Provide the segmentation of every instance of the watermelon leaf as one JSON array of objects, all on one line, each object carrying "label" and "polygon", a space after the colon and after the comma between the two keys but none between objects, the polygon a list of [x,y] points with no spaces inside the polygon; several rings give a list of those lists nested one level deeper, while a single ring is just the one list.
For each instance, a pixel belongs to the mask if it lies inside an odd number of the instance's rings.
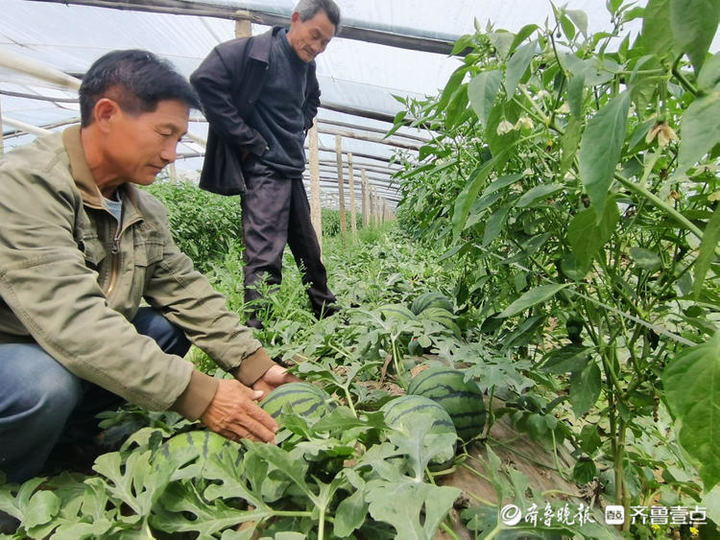
[{"label": "watermelon leaf", "polygon": [[[444,517],[451,509],[455,500],[461,493],[460,489],[444,486],[440,487],[424,483],[419,483],[408,478],[401,482],[393,483],[383,480],[374,480],[368,483],[368,492],[365,499],[369,504],[369,512],[373,519],[385,522],[395,527],[398,540],[413,540],[423,538],[433,538]],[[424,521],[420,518],[424,513]]]}]

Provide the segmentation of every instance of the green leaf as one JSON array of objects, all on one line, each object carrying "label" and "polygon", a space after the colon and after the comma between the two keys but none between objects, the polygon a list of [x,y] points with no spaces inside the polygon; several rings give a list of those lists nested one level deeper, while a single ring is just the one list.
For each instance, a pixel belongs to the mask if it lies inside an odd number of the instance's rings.
[{"label": "green leaf", "polygon": [[582,130],[582,122],[573,112],[573,116],[569,120],[565,132],[562,137],[561,147],[562,149],[562,158],[558,174],[558,178],[563,178],[572,165],[578,150],[578,146],[581,138]]},{"label": "green leaf", "polygon": [[544,372],[557,374],[570,372],[575,373],[581,371],[587,366],[589,358],[589,350],[585,347],[574,345],[568,345],[560,349],[555,349],[548,354],[546,361],[542,364],[541,368]]},{"label": "green leaf", "polygon": [[720,53],[717,53],[706,61],[699,75],[697,83],[699,90],[705,91],[709,91],[720,82]]},{"label": "green leaf", "polygon": [[670,20],[670,4],[671,0],[649,0],[645,10],[642,30],[639,40],[644,50],[648,54],[653,54],[661,56],[670,55],[674,55],[675,42],[673,37]]},{"label": "green leaf", "polygon": [[717,450],[720,446],[720,360],[720,332],[717,332],[708,342],[686,349],[675,357],[664,370],[663,377],[666,399],[669,407],[680,424],[679,441],[685,450],[697,461],[705,490],[710,491],[720,480],[720,454]]},{"label": "green leaf", "polygon": [[598,472],[595,463],[590,459],[585,458],[577,461],[573,470],[573,479],[579,484],[586,484],[591,481],[596,477]]},{"label": "green leaf", "polygon": [[452,507],[455,500],[461,493],[460,489],[449,487],[440,487],[407,479],[405,482],[393,483],[382,480],[369,482],[366,500],[369,504],[369,511],[373,519],[388,523],[396,529],[396,539],[403,540],[433,539],[440,524]]},{"label": "green leaf", "polygon": [[569,400],[577,417],[582,417],[589,411],[596,402],[599,397],[601,388],[601,373],[598,365],[594,362],[590,362],[582,371],[576,372],[571,376]]},{"label": "green leaf", "polygon": [[678,172],[684,172],[707,154],[720,140],[720,88],[716,87],[712,92],[695,100],[684,113],[681,123],[681,138],[678,159]]},{"label": "green leaf", "polygon": [[537,41],[532,41],[519,48],[511,57],[507,64],[505,83],[505,89],[508,100],[513,95],[518,84],[527,70],[534,55],[537,49]]},{"label": "green leaf", "polygon": [[521,173],[514,173],[514,174],[503,176],[492,181],[488,187],[482,192],[482,197],[485,197],[495,192],[508,186],[513,184],[525,176]]},{"label": "green leaf", "polygon": [[703,233],[702,242],[700,247],[699,254],[694,266],[694,294],[696,299],[699,298],[703,288],[704,281],[711,264],[715,257],[715,250],[720,240],[720,205],[715,210]]},{"label": "green leaf", "polygon": [[528,207],[540,199],[546,199],[551,195],[563,189],[564,186],[559,184],[542,184],[532,188],[523,194],[517,202],[515,207],[523,208]]},{"label": "green leaf", "polygon": [[480,190],[491,172],[493,172],[498,161],[504,159],[508,151],[507,150],[477,168],[471,175],[466,186],[458,196],[455,202],[452,220],[453,228],[453,232],[457,237],[463,230],[470,211]]},{"label": "green leaf", "polygon": [[539,286],[529,290],[507,307],[504,311],[497,315],[497,318],[504,318],[512,316],[532,306],[545,301],[551,298],[559,291],[569,286],[569,284],[550,284]]},{"label": "green leaf", "polygon": [[518,46],[526,39],[536,31],[539,27],[535,24],[528,24],[523,27],[515,36],[512,44],[510,48],[510,52],[515,51]]},{"label": "green leaf", "polygon": [[608,191],[612,183],[615,170],[619,160],[624,140],[630,101],[630,94],[627,90],[614,98],[589,121],[581,142],[579,155],[580,169],[580,177],[589,196],[599,222],[605,210],[605,203]]},{"label": "green leaf", "polygon": [[570,40],[574,38],[576,34],[575,27],[570,19],[566,15],[562,15],[559,20],[561,26],[566,37]]},{"label": "green leaf", "polygon": [[720,8],[715,0],[670,0],[671,27],[674,38],[682,50],[686,52],[695,68],[696,74],[700,71],[706,55],[717,30],[720,19]]},{"label": "green leaf", "polygon": [[566,10],[565,12],[575,25],[586,38],[588,34],[588,16],[584,11],[580,10]]},{"label": "green leaf", "polygon": [[504,60],[511,51],[511,48],[514,41],[514,35],[511,33],[506,31],[490,32],[487,35],[492,45],[496,48],[498,57]]},{"label": "green leaf", "polygon": [[50,491],[42,490],[35,493],[30,499],[28,505],[24,511],[25,517],[22,523],[26,530],[48,523],[60,511],[60,499]]},{"label": "green leaf", "polygon": [[160,505],[153,509],[153,514],[150,521],[154,527],[168,533],[191,532],[199,532],[201,537],[209,537],[225,529],[236,526],[241,523],[259,521],[272,516],[272,510],[259,510],[245,511],[230,507],[221,500],[217,500],[213,505],[202,499],[193,485],[188,483],[173,482],[167,489],[163,495]]},{"label": "green leaf", "polygon": [[568,240],[577,263],[582,267],[583,273],[587,272],[596,254],[612,235],[619,220],[620,215],[618,207],[612,196],[610,201],[606,205],[601,221],[597,224],[594,210],[590,208],[584,210],[575,215],[568,227]]},{"label": "green leaf", "polygon": [[368,505],[365,501],[365,491],[357,490],[351,496],[342,500],[335,511],[334,526],[334,534],[340,538],[348,538],[352,532],[363,524],[366,519],[368,511]]},{"label": "green leaf", "polygon": [[501,84],[502,76],[501,72],[494,70],[482,72],[473,78],[468,85],[467,93],[472,107],[483,126],[487,126],[487,121],[491,110],[495,101]]},{"label": "green leaf", "polygon": [[661,267],[661,260],[658,254],[654,251],[645,248],[635,247],[631,247],[629,250],[629,255],[638,267],[650,271],[654,271]]},{"label": "green leaf", "polygon": [[510,206],[504,206],[499,208],[488,218],[483,235],[482,245],[486,246],[492,242],[501,232],[510,209]]}]

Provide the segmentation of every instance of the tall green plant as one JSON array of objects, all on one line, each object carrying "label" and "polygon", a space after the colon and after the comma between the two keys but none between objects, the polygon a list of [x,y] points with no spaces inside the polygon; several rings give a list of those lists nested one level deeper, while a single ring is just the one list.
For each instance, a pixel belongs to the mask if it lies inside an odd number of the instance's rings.
[{"label": "tall green plant", "polygon": [[[684,0],[650,0],[645,8],[608,0],[614,30],[591,35],[585,13],[556,7],[553,24],[526,26],[516,34],[488,27],[459,39],[454,52],[466,51],[462,62],[438,98],[406,101],[403,118],[430,129],[434,139],[420,150],[419,161],[405,161],[400,177],[403,195],[398,214],[401,224],[418,236],[447,246],[447,255],[469,268],[459,294],[483,313],[485,334],[503,343],[522,330],[524,338],[504,348],[533,360],[532,377],[556,396],[552,409],[568,408],[583,428],[574,443],[593,477],[605,458],[611,459],[615,497],[627,506],[661,487],[642,473],[646,466],[664,467],[630,448],[633,441],[657,431],[659,402],[666,405],[681,428],[679,442],[701,472],[705,491],[720,483],[720,455],[716,450],[720,432],[720,388],[717,384],[717,321],[720,310],[716,250],[720,232],[718,170],[720,148],[720,55],[707,53],[720,19],[720,6],[715,2]],[[640,19],[643,28],[636,38],[624,34],[624,24]],[[699,498],[698,486],[686,482],[679,490]],[[666,483],[674,484],[673,475],[665,469]]]}]

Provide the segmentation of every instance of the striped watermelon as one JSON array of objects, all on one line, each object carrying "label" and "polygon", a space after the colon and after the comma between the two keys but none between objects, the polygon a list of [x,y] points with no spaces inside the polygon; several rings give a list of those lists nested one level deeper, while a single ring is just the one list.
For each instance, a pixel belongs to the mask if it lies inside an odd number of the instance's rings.
[{"label": "striped watermelon", "polygon": [[426,309],[432,307],[445,309],[445,310],[453,314],[454,310],[453,302],[449,298],[438,292],[426,292],[417,297],[412,303],[410,309],[416,316]]},{"label": "striped watermelon", "polygon": [[408,395],[389,400],[380,410],[385,414],[385,421],[388,426],[411,433],[421,424],[431,424],[428,434],[453,434],[453,443],[446,450],[435,458],[432,462],[448,464],[455,456],[455,441],[457,437],[456,430],[450,417],[444,409],[432,400],[421,396]]},{"label": "striped watermelon", "polygon": [[239,464],[243,457],[243,448],[239,445],[214,432],[206,430],[200,430],[177,434],[167,440],[159,449],[153,458],[156,464],[165,461],[173,463],[178,469],[173,475],[173,480],[198,477],[208,458],[213,457],[222,458],[225,453],[233,463]]},{"label": "striped watermelon", "polygon": [[293,413],[306,417],[319,418],[324,416],[336,406],[329,394],[317,386],[304,382],[292,382],[281,386],[272,391],[259,405],[274,418],[278,418],[286,404]]},{"label": "striped watermelon", "polygon": [[467,441],[482,433],[486,419],[486,410],[482,392],[473,381],[465,382],[463,372],[445,367],[435,366],[422,371],[411,380],[407,390],[408,394],[426,397],[441,405],[449,414],[461,439]]}]

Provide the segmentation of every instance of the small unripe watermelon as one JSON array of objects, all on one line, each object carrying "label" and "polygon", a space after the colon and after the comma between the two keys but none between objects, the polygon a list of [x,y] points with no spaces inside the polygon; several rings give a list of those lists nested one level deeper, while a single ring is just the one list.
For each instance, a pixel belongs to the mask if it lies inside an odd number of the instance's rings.
[{"label": "small unripe watermelon", "polygon": [[422,371],[413,378],[408,386],[407,393],[411,395],[423,396],[432,400],[448,412],[460,438],[467,441],[483,432],[487,414],[482,392],[473,381],[465,382],[463,372],[445,367],[435,366]]},{"label": "small unripe watermelon", "polygon": [[259,403],[261,407],[274,418],[278,418],[286,404],[292,412],[304,417],[321,418],[334,409],[336,405],[329,394],[317,386],[304,382],[292,382],[280,386],[274,390]]}]

